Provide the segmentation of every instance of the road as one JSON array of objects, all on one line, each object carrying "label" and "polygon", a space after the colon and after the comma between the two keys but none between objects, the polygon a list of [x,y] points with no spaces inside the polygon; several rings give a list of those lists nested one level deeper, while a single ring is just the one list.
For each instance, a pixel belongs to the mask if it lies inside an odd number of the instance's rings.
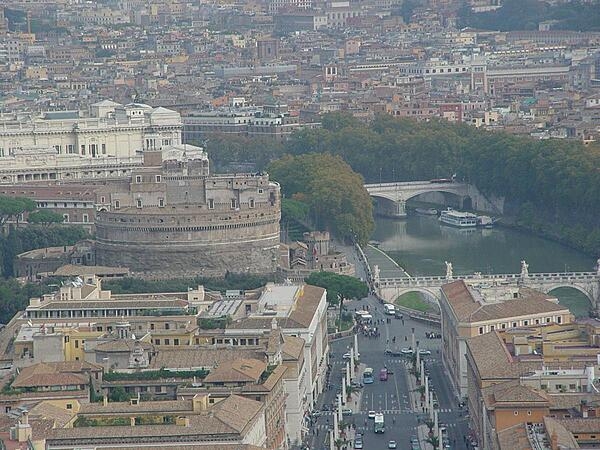
[{"label": "road", "polygon": [[[346,405],[354,410],[354,415],[345,419],[356,425],[356,431],[364,435],[364,448],[368,450],[386,449],[389,440],[396,440],[400,449],[410,448],[410,438],[417,435],[419,412],[411,410],[408,382],[408,361],[400,357],[389,357],[384,354],[388,339],[392,348],[392,339],[396,336],[396,348],[411,346],[412,328],[420,347],[430,350],[432,354],[424,357],[438,399],[440,422],[448,425],[449,440],[453,449],[466,449],[463,438],[468,432],[467,421],[463,412],[458,407],[458,402],[453,393],[441,362],[439,351],[439,339],[426,339],[425,332],[434,330],[431,325],[405,318],[403,326],[402,320],[391,318],[391,324],[387,324],[382,305],[372,296],[361,301],[348,303],[347,308],[351,311],[368,306],[375,321],[384,321],[378,325],[382,335],[378,338],[369,338],[359,334],[360,363],[374,369],[375,382],[363,388],[359,405],[352,404]],[[346,366],[342,356],[353,342],[352,338],[337,340],[331,344],[331,388],[323,393],[320,405],[334,406],[337,392],[341,387],[341,369]],[[333,423],[332,412],[325,412],[315,422],[309,447],[313,450],[327,448],[327,430]],[[373,429],[373,420],[366,418],[369,410],[384,413],[386,428],[385,434],[374,434]],[[385,366],[393,372],[386,381],[379,381],[378,372]]]}]

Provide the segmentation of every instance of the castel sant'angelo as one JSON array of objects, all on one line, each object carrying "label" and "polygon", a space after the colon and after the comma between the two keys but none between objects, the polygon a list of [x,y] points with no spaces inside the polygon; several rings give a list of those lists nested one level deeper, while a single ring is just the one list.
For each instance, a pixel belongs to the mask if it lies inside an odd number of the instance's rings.
[{"label": "castel sant'angelo", "polygon": [[276,271],[280,238],[280,189],[278,184],[269,180],[269,175],[262,173],[254,173],[210,175],[208,155],[198,147],[183,146],[161,151],[144,151],[144,166],[132,171],[130,177],[106,187],[106,195],[110,197],[110,208],[100,208],[95,219],[96,237],[96,263],[103,265],[128,267],[132,272],[161,278],[186,275],[223,276],[226,272],[239,273],[272,273]]}]

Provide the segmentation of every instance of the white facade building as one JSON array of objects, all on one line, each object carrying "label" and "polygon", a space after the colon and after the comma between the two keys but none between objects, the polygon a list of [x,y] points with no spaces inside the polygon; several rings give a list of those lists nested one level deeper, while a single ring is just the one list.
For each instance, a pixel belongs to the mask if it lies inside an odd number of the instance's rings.
[{"label": "white facade building", "polygon": [[0,117],[0,182],[7,183],[47,180],[74,179],[99,175],[126,176],[131,168],[142,164],[141,151],[158,149],[181,144],[182,121],[179,112],[160,107],[154,108],[148,105],[135,103],[124,105],[106,100],[92,105],[89,117],[84,117],[80,111],[49,112],[37,117],[18,115]]}]

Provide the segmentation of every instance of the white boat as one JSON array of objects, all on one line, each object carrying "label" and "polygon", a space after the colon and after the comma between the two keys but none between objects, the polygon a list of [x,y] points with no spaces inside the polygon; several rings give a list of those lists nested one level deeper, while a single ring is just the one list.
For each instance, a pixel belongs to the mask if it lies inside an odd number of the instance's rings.
[{"label": "white boat", "polygon": [[460,228],[470,228],[477,227],[478,223],[478,216],[474,214],[466,212],[458,211],[449,208],[446,210],[442,211],[439,220],[442,223]]},{"label": "white boat", "polygon": [[484,216],[478,216],[478,225],[485,228],[492,228],[494,224],[494,220],[489,216],[482,215]]},{"label": "white boat", "polygon": [[415,211],[417,214],[422,215],[436,215],[438,214],[438,210],[433,208],[427,208],[429,209],[421,208],[416,208]]}]

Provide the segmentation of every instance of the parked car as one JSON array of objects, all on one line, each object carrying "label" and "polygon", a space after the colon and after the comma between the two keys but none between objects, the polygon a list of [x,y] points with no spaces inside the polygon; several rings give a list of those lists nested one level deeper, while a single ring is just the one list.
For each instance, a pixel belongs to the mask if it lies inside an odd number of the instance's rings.
[{"label": "parked car", "polygon": [[385,355],[386,355],[394,357],[399,357],[403,355],[403,353],[399,351],[395,351],[388,349],[387,349],[384,351]]},{"label": "parked car", "polygon": [[415,352],[410,348],[403,348],[399,351],[404,355],[411,355]]},{"label": "parked car", "polygon": [[363,449],[363,443],[362,439],[355,439],[354,442],[354,449]]},{"label": "parked car", "polygon": [[368,418],[370,419],[374,419],[376,415],[376,412],[372,410],[370,411],[368,411]]},{"label": "parked car", "polygon": [[342,415],[345,416],[351,416],[353,413],[352,409],[348,408],[342,408]]},{"label": "parked car", "polygon": [[419,351],[419,355],[431,355],[431,351],[426,349],[420,349]]}]

